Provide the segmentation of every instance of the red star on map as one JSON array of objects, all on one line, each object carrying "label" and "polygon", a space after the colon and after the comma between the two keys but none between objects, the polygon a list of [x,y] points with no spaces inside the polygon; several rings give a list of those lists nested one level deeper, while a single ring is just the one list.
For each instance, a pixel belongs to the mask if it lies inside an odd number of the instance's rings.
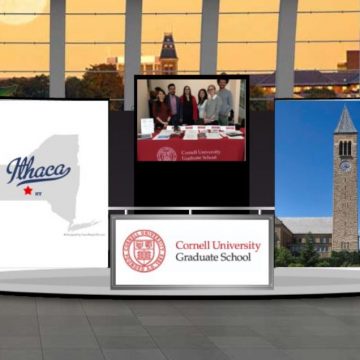
[{"label": "red star on map", "polygon": [[24,191],[25,195],[31,195],[33,190],[33,189],[28,186],[25,188],[24,187]]}]

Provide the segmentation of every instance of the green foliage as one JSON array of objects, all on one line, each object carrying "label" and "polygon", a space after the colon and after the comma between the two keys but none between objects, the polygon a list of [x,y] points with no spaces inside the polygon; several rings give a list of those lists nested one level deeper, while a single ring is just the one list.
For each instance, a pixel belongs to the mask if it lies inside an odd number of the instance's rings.
[{"label": "green foliage", "polygon": [[68,77],[66,80],[66,98],[85,98],[83,89],[82,80],[76,77]]},{"label": "green foliage", "polygon": [[331,266],[336,267],[354,266],[355,264],[359,264],[360,262],[360,254],[357,252],[352,252],[342,251],[338,252],[334,251],[331,254],[330,260]]},{"label": "green foliage", "polygon": [[316,266],[319,267],[331,267],[331,265],[330,260],[326,259],[323,259],[319,260]]},{"label": "green foliage", "polygon": [[13,97],[38,98],[45,98],[49,97],[49,77],[45,75],[41,75],[33,77],[15,77],[7,79],[0,80],[0,87],[14,87],[17,89],[13,93]]},{"label": "green foliage", "polygon": [[313,236],[309,233],[306,239],[306,242],[302,250],[299,255],[294,255],[286,248],[275,248],[274,257],[275,261],[274,262],[276,267],[340,267],[360,267],[360,252],[355,252],[341,251],[339,252],[333,251],[330,258],[321,258],[315,249]]},{"label": "green foliage", "polygon": [[288,267],[303,267],[303,265],[301,263],[297,262],[293,262],[289,264]]},{"label": "green foliage", "polygon": [[278,267],[285,267],[289,266],[289,264],[293,262],[293,257],[291,253],[287,248],[282,247],[280,248],[275,250],[275,266]]},{"label": "green foliage", "polygon": [[105,64],[101,64],[97,65],[93,65],[87,69],[82,79],[84,90],[86,97],[95,98],[110,98],[114,99],[123,98],[124,93],[122,83],[122,79],[117,71],[115,65]]},{"label": "green foliage", "polygon": [[[91,65],[85,72],[82,78],[72,77],[67,78],[65,84],[66,94],[66,98],[104,99],[123,99],[124,95],[124,90],[123,79],[114,65],[108,64]],[[49,76],[45,75],[31,77],[16,77],[0,80],[0,96],[12,96],[7,94],[2,94],[1,89],[7,89],[10,87],[17,90],[12,93],[14,97],[35,98],[49,98]],[[120,110],[123,104],[119,101],[112,101],[110,104],[110,110]]]},{"label": "green foliage", "polygon": [[17,87],[17,85],[13,85],[13,86],[0,87],[0,97],[9,97],[14,95],[16,91]]},{"label": "green foliage", "polygon": [[310,232],[306,237],[306,241],[304,246],[300,253],[299,260],[302,265],[306,267],[316,267],[319,259],[319,255],[315,249],[314,244],[314,238],[313,236]]},{"label": "green foliage", "polygon": [[[72,77],[67,78],[66,83],[66,97],[69,98],[103,99],[119,99],[124,97],[124,92],[123,79],[117,71],[115,66],[110,64],[100,64],[96,65],[92,65],[89,69],[88,67],[82,78]],[[113,102],[110,103],[110,109],[114,111],[116,110],[120,110],[122,105],[119,101]]]}]

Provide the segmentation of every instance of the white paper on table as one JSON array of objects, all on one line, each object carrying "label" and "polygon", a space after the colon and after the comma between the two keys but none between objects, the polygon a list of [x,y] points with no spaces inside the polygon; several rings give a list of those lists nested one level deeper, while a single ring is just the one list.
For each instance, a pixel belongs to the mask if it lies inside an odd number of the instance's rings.
[{"label": "white paper on table", "polygon": [[196,130],[186,130],[184,135],[183,140],[197,140],[198,138],[198,131]]},{"label": "white paper on table", "polygon": [[170,139],[170,137],[173,132],[172,130],[161,130],[161,131],[158,135],[153,138],[153,140],[166,140]]},{"label": "white paper on table", "polygon": [[223,137],[219,134],[221,133],[214,132],[210,132],[212,133],[206,133],[206,138],[209,139],[220,139]]},{"label": "white paper on table", "polygon": [[221,126],[221,131],[226,131],[224,132],[229,131],[235,131],[235,126],[233,125],[229,125],[227,126]]},{"label": "white paper on table", "polygon": [[150,134],[154,133],[155,130],[154,125],[154,119],[152,118],[142,118],[141,121],[141,133],[144,134]]},{"label": "white paper on table", "polygon": [[185,125],[184,128],[184,130],[198,130],[198,126],[196,125]]}]

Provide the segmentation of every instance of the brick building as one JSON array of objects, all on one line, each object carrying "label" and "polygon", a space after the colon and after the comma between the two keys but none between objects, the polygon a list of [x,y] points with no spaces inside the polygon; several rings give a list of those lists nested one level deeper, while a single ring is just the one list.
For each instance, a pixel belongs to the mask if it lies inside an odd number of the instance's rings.
[{"label": "brick building", "polygon": [[322,257],[329,257],[332,251],[359,251],[358,222],[358,187],[357,164],[357,131],[346,106],[345,106],[333,135],[333,217],[305,218],[291,218],[281,217],[276,219],[275,224],[275,245],[278,247],[286,247],[294,253],[299,253],[306,242],[307,238],[311,237],[314,243],[315,248]]},{"label": "brick building", "polygon": [[[160,56],[150,55],[141,55],[140,74],[151,75],[161,74],[172,75],[177,74],[178,68],[178,59],[176,51],[175,42],[172,33],[165,33],[164,36],[160,53]],[[110,64],[115,65],[117,70],[121,73],[123,73],[125,69],[125,60],[124,56],[119,56],[115,57],[111,57],[107,58],[107,63]]]}]

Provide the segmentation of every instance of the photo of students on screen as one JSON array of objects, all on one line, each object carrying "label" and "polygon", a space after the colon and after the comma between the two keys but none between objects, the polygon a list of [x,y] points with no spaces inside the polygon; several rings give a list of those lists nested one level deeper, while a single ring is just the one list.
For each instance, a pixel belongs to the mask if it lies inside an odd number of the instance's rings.
[{"label": "photo of students on screen", "polygon": [[228,78],[223,76],[211,78],[197,77],[191,78],[187,77],[168,79],[162,77],[146,78],[137,79],[136,107],[137,125],[137,156],[139,161],[246,161],[245,147],[246,143],[246,102],[239,100],[246,97],[246,78]]}]

